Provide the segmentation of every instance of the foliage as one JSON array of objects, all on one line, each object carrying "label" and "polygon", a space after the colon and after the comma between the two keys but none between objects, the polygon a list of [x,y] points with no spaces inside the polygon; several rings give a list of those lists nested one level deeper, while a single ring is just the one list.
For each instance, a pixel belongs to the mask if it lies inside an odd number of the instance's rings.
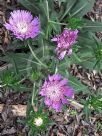
[{"label": "foliage", "polygon": [[4,71],[6,72],[2,73],[2,75],[0,79],[1,81],[1,85],[2,83],[1,87],[4,87],[6,89],[11,89],[11,88],[15,90],[16,91],[23,91],[27,90],[25,85],[21,84],[21,77],[18,75],[17,75],[14,73],[10,71]]},{"label": "foliage", "polygon": [[[48,125],[51,125],[51,122],[48,117],[47,113],[46,113],[40,109],[39,110],[35,112],[33,109],[31,109],[28,115],[27,122],[27,123],[30,127],[30,133],[32,134],[36,134],[40,132],[42,132],[47,129]],[[41,122],[38,124],[37,125],[36,120],[39,120],[40,118],[42,122]]]},{"label": "foliage", "polygon": [[[88,121],[92,111],[94,111],[98,113],[102,113],[102,98],[101,100],[102,97],[97,94],[98,95],[95,94],[91,95],[90,96],[84,103],[84,112],[86,116],[86,118]],[[90,111],[90,109],[91,109],[91,110]]]},{"label": "foliage", "polygon": [[[1,87],[9,87],[13,89],[17,88],[21,91],[22,85],[20,82],[22,79],[22,77],[25,77],[36,84],[36,87],[31,89],[35,92],[37,99],[32,95],[34,102],[40,105],[43,103],[44,104],[42,99],[39,95],[39,90],[47,76],[55,73],[59,73],[68,79],[70,85],[75,91],[75,95],[78,95],[80,92],[85,94],[90,97],[88,100],[83,102],[84,106],[84,112],[88,118],[91,112],[91,110],[101,108],[101,103],[100,98],[96,95],[91,95],[89,90],[87,86],[83,85],[78,79],[72,76],[68,70],[73,63],[80,65],[84,68],[91,70],[97,69],[99,72],[102,68],[102,42],[96,37],[95,32],[102,31],[102,23],[86,19],[85,15],[92,10],[95,0],[60,0],[56,2],[53,0],[18,0],[19,6],[23,5],[22,6],[31,12],[34,16],[38,16],[40,20],[41,24],[41,31],[39,35],[35,38],[30,38],[26,40],[22,41],[14,38],[11,42],[8,48],[8,51],[0,57],[3,61],[9,64],[12,64],[11,67],[2,71],[1,82]],[[51,40],[54,36],[60,34],[64,28],[73,29],[73,30],[78,29],[79,32],[77,41],[72,48],[73,52],[70,56],[66,56],[62,61],[58,60],[55,54],[55,44]],[[40,112],[35,112],[31,107],[27,116],[27,123],[29,127],[33,133],[41,131],[46,128],[47,123],[49,123],[48,116],[44,113],[42,108]],[[46,120],[40,130],[34,125],[33,120],[39,116]],[[25,88],[29,90],[29,88],[23,86]],[[11,53],[9,50],[13,50]],[[89,108],[93,106],[93,109]],[[10,70],[10,72],[6,71]],[[20,50],[20,52],[17,51]]]}]

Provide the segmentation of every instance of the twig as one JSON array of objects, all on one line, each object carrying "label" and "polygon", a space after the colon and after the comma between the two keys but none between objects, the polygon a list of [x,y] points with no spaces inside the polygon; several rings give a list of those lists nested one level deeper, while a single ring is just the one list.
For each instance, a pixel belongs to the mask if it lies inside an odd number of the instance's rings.
[{"label": "twig", "polygon": [[79,103],[74,100],[69,100],[69,99],[67,100],[71,102],[69,103],[74,107],[79,110],[79,109],[83,109],[84,107],[85,106]]}]

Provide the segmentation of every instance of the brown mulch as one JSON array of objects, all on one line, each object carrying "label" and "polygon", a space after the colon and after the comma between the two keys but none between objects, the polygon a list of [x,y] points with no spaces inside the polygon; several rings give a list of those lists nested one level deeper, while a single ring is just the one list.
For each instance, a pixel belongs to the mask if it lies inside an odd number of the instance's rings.
[{"label": "brown mulch", "polygon": [[71,66],[71,71],[70,71],[72,75],[73,75],[79,79],[83,84],[87,85],[90,89],[91,90],[95,91],[94,92],[99,89],[100,89],[102,93],[102,81],[101,83],[102,79],[102,72],[98,72],[95,70],[91,71],[83,69],[81,66],[76,66],[74,63],[72,67]]},{"label": "brown mulch", "polygon": [[[88,13],[89,18],[94,21],[94,20],[101,21],[102,21],[102,0],[96,0],[96,2],[92,12]],[[102,32],[98,32],[97,34],[96,32],[97,37],[102,40]]]},{"label": "brown mulch", "polygon": [[[55,124],[49,128],[49,131],[44,135],[41,136],[102,136],[102,119],[101,115],[95,113],[94,112],[90,118],[90,125],[89,123],[85,121],[85,118],[83,114],[80,110],[75,112],[77,113],[76,114],[71,116],[71,114],[69,114],[73,109],[74,111],[76,110],[72,107],[71,107],[64,113],[54,114],[54,112],[51,116],[52,119],[56,120],[56,124]],[[5,105],[5,107],[0,115],[0,136],[28,136],[28,129],[24,122],[26,118],[22,117],[14,116],[11,110],[10,105],[13,104],[26,104],[28,99],[29,93],[24,93],[12,92],[12,89],[10,92],[6,92],[2,89],[0,87],[0,103],[4,103]],[[82,69],[82,67],[73,65],[71,69],[71,73],[75,76],[80,80],[92,90],[96,92],[96,90],[100,88],[102,91],[102,72],[98,73],[95,71],[90,71]],[[3,22],[5,22],[5,14],[7,17],[9,11],[13,9],[17,6],[16,0],[0,0],[0,55],[4,52],[9,43],[10,38],[8,33],[3,26]],[[91,14],[88,15],[90,16],[96,20],[102,21],[102,0],[96,0],[96,1],[94,9]],[[102,33],[100,32],[101,33],[97,33],[97,36],[102,39]],[[0,64],[1,66],[5,64],[1,61]]]}]

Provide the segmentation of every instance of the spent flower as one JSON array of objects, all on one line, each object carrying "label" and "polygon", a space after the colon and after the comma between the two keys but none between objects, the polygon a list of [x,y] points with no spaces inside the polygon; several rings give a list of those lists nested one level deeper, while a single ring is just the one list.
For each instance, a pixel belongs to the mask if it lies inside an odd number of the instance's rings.
[{"label": "spent flower", "polygon": [[4,25],[8,31],[9,30],[13,32],[13,33],[16,37],[17,38],[22,40],[24,39],[33,38],[37,36],[39,34],[40,30],[40,22],[38,17],[33,18],[32,14],[28,11],[24,10],[13,10],[15,11],[11,12],[11,15],[8,21],[9,22],[4,24]]},{"label": "spent flower", "polygon": [[76,41],[78,33],[78,32],[77,28],[76,30],[73,30],[65,28],[61,34],[59,35],[58,35],[51,40],[57,42],[57,47],[55,51],[57,53],[58,59],[62,60],[66,54],[69,55],[73,54],[72,53],[72,46]]},{"label": "spent flower", "polygon": [[74,92],[72,88],[69,85],[68,87],[68,83],[67,79],[62,79],[61,75],[57,74],[55,74],[53,75],[48,77],[48,80],[45,80],[45,81],[41,89],[40,94],[40,95],[45,97],[44,102],[47,106],[52,108],[56,110],[57,112],[61,110],[63,104],[68,104],[68,98],[72,98],[74,96]]}]

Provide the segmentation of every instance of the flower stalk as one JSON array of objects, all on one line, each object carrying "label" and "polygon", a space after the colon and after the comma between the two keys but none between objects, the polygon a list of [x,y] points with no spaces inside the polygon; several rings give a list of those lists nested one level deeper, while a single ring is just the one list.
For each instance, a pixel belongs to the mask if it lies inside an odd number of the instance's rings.
[{"label": "flower stalk", "polygon": [[39,64],[46,68],[48,67],[40,61],[40,60],[36,55],[29,44],[28,42],[28,46],[33,56],[38,62]]}]

